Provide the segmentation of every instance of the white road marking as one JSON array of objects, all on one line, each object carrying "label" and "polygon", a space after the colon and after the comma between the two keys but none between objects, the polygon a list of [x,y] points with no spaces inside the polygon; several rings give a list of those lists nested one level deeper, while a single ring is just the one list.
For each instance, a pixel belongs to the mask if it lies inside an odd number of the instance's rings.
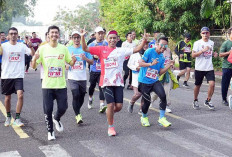
[{"label": "white road marking", "polygon": [[21,155],[17,152],[19,151],[8,151],[10,152],[6,152],[0,153],[0,157],[21,157]]},{"label": "white road marking", "polygon": [[56,145],[52,145],[40,146],[39,148],[45,155],[47,157],[72,157],[68,154],[69,153],[65,151],[59,144],[54,144]]}]

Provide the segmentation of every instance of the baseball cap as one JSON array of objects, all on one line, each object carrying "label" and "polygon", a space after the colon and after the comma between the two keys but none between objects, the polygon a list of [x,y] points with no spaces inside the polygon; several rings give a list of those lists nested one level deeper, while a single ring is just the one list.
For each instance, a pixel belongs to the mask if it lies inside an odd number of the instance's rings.
[{"label": "baseball cap", "polygon": [[73,31],[71,35],[74,36],[72,35],[77,34],[81,36],[80,34],[81,33],[77,31]]},{"label": "baseball cap", "polygon": [[112,30],[108,32],[107,35],[108,37],[108,35],[113,34],[118,35],[117,31],[113,30]]},{"label": "baseball cap", "polygon": [[201,32],[205,31],[210,32],[210,29],[207,27],[202,27],[201,30]]},{"label": "baseball cap", "polygon": [[185,38],[190,39],[191,39],[191,34],[187,33],[185,33],[184,36]]},{"label": "baseball cap", "polygon": [[95,30],[96,34],[97,33],[101,31],[104,32],[103,28],[99,26],[100,27],[96,27]]}]

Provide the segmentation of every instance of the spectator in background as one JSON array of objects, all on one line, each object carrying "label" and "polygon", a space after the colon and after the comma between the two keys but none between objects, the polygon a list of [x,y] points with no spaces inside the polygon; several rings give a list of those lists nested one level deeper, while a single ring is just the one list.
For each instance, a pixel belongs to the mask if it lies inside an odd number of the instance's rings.
[{"label": "spectator in background", "polygon": [[134,31],[132,31],[132,39],[134,43],[136,43],[137,46],[139,42],[139,41],[140,40],[136,39],[136,32]]},{"label": "spectator in background", "polygon": [[90,40],[87,42],[87,46],[95,40],[96,40],[95,32],[94,34],[93,32],[90,36]]},{"label": "spectator in background", "polygon": [[37,38],[37,36],[35,32],[33,32],[32,35],[32,40],[31,38],[32,45],[35,51],[37,51],[38,48],[42,41],[40,40],[42,39]]},{"label": "spectator in background", "polygon": [[116,47],[121,47],[123,42],[122,41],[120,38],[120,36],[118,36],[118,41],[116,45]]},{"label": "spectator in background", "polygon": [[157,40],[158,34],[159,36],[159,31],[154,31],[153,34],[154,39],[150,42],[148,46],[150,47],[148,48],[154,48],[155,46],[155,44]]},{"label": "spectator in background", "polygon": [[[32,57],[31,55],[25,54],[25,65],[26,67],[25,74],[29,73],[28,72],[28,70],[30,66],[30,64]],[[32,45],[31,41],[30,41],[28,36],[25,36],[25,38],[24,45],[25,43],[28,48],[29,48],[29,45]]]}]

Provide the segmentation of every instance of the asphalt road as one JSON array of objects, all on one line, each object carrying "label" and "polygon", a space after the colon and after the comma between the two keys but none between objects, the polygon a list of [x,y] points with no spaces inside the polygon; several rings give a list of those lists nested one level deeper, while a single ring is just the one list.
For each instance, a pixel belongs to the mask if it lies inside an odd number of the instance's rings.
[{"label": "asphalt road", "polygon": [[[66,113],[61,120],[64,126],[64,133],[55,132],[57,140],[53,141],[47,141],[47,134],[42,107],[42,96],[39,72],[30,70],[24,80],[25,93],[24,94],[24,106],[21,115],[22,121],[26,124],[23,128],[4,127],[5,118],[2,112],[0,114],[0,157],[22,156],[23,157],[52,157],[50,156],[61,157],[69,156],[76,157],[92,157],[96,156],[109,157],[107,156],[116,157],[123,156],[127,157],[131,156],[135,157],[146,156],[178,156],[190,157],[201,156],[231,156],[232,152],[232,130],[231,123],[232,111],[227,107],[221,104],[220,84],[217,83],[214,95],[212,101],[216,108],[213,112],[203,105],[204,101],[207,96],[207,86],[203,85],[199,96],[200,110],[194,110],[191,105],[193,100],[193,80],[189,81],[190,88],[181,87],[171,92],[172,103],[171,107],[173,114],[167,114],[167,118],[173,125],[168,128],[164,128],[158,125],[157,121],[159,116],[158,110],[158,102],[155,103],[148,113],[151,127],[142,127],[140,121],[140,117],[137,113],[140,105],[136,105],[132,114],[127,112],[128,101],[133,95],[132,91],[124,89],[124,106],[121,112],[115,114],[115,128],[118,134],[116,137],[108,137],[107,132],[106,115],[98,113],[99,108],[98,91],[95,92],[94,108],[88,111],[87,104],[88,96],[86,93],[84,105],[81,110],[84,122],[83,125],[77,125],[75,121],[75,116],[71,104],[71,93],[68,87],[68,99],[69,107]],[[15,117],[16,95],[12,95],[12,112]],[[1,94],[0,99],[3,104],[4,98]],[[54,111],[56,111],[56,102],[54,106]]]}]

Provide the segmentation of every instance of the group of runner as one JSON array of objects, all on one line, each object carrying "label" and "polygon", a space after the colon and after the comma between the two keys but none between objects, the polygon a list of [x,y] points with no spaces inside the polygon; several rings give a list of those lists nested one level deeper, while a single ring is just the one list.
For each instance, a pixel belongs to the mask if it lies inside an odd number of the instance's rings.
[{"label": "group of runner", "polygon": [[[20,127],[24,125],[20,119],[20,115],[23,104],[23,82],[24,74],[25,54],[33,55],[31,67],[36,69],[37,65],[41,65],[41,72],[43,107],[48,134],[48,140],[55,140],[55,135],[53,126],[53,122],[57,131],[62,132],[64,129],[60,119],[65,113],[68,107],[67,96],[67,87],[65,77],[65,70],[68,70],[68,80],[72,96],[72,104],[77,124],[84,123],[80,111],[83,104],[87,88],[87,64],[91,65],[90,68],[88,108],[92,108],[94,99],[93,96],[96,85],[99,85],[100,113],[106,112],[108,127],[108,136],[116,136],[114,114],[122,109],[123,103],[123,91],[126,80],[131,74],[131,79],[127,89],[134,89],[134,94],[128,106],[128,112],[132,113],[135,102],[142,96],[141,101],[140,119],[142,126],[148,127],[150,124],[148,118],[148,110],[150,105],[158,98],[160,99],[159,103],[160,115],[158,119],[159,124],[164,127],[168,127],[172,124],[165,118],[165,112],[172,112],[167,106],[171,106],[170,93],[170,89],[176,89],[179,85],[178,81],[181,76],[187,73],[183,86],[188,86],[187,82],[189,78],[191,66],[191,57],[196,58],[195,67],[195,78],[194,99],[192,104],[194,109],[199,109],[198,96],[203,79],[205,76],[209,84],[208,96],[203,104],[213,110],[214,108],[211,99],[214,91],[215,81],[215,77],[212,60],[212,56],[217,57],[217,53],[213,52],[214,42],[209,39],[210,35],[210,31],[208,27],[203,27],[200,32],[202,39],[197,41],[192,45],[190,42],[192,36],[188,33],[184,35],[184,40],[178,43],[175,51],[179,58],[181,72],[176,77],[172,72],[176,57],[173,60],[171,51],[168,47],[168,38],[156,31],[154,33],[154,40],[148,42],[149,35],[145,30],[143,36],[140,41],[136,39],[136,34],[134,31],[126,33],[126,41],[122,43],[122,47],[117,47],[119,36],[116,30],[112,30],[107,33],[102,27],[95,28],[95,39],[88,45],[86,44],[85,37],[87,33],[84,29],[79,32],[77,31],[72,32],[71,37],[72,43],[67,47],[58,43],[60,35],[60,29],[56,26],[50,26],[46,35],[46,42],[41,44],[35,53],[32,43],[29,41],[25,44],[17,42],[18,30],[13,27],[8,30],[9,42],[0,45],[0,53],[2,56],[2,71],[1,82],[2,92],[5,96],[5,104],[7,115],[4,125],[7,126],[11,125],[11,94],[17,93],[18,99],[16,107],[16,116],[13,124]],[[221,50],[220,56],[227,58],[231,50],[227,48],[230,43],[226,44]],[[53,116],[54,99],[57,101],[57,111]],[[223,94],[223,103],[227,102]]]}]

